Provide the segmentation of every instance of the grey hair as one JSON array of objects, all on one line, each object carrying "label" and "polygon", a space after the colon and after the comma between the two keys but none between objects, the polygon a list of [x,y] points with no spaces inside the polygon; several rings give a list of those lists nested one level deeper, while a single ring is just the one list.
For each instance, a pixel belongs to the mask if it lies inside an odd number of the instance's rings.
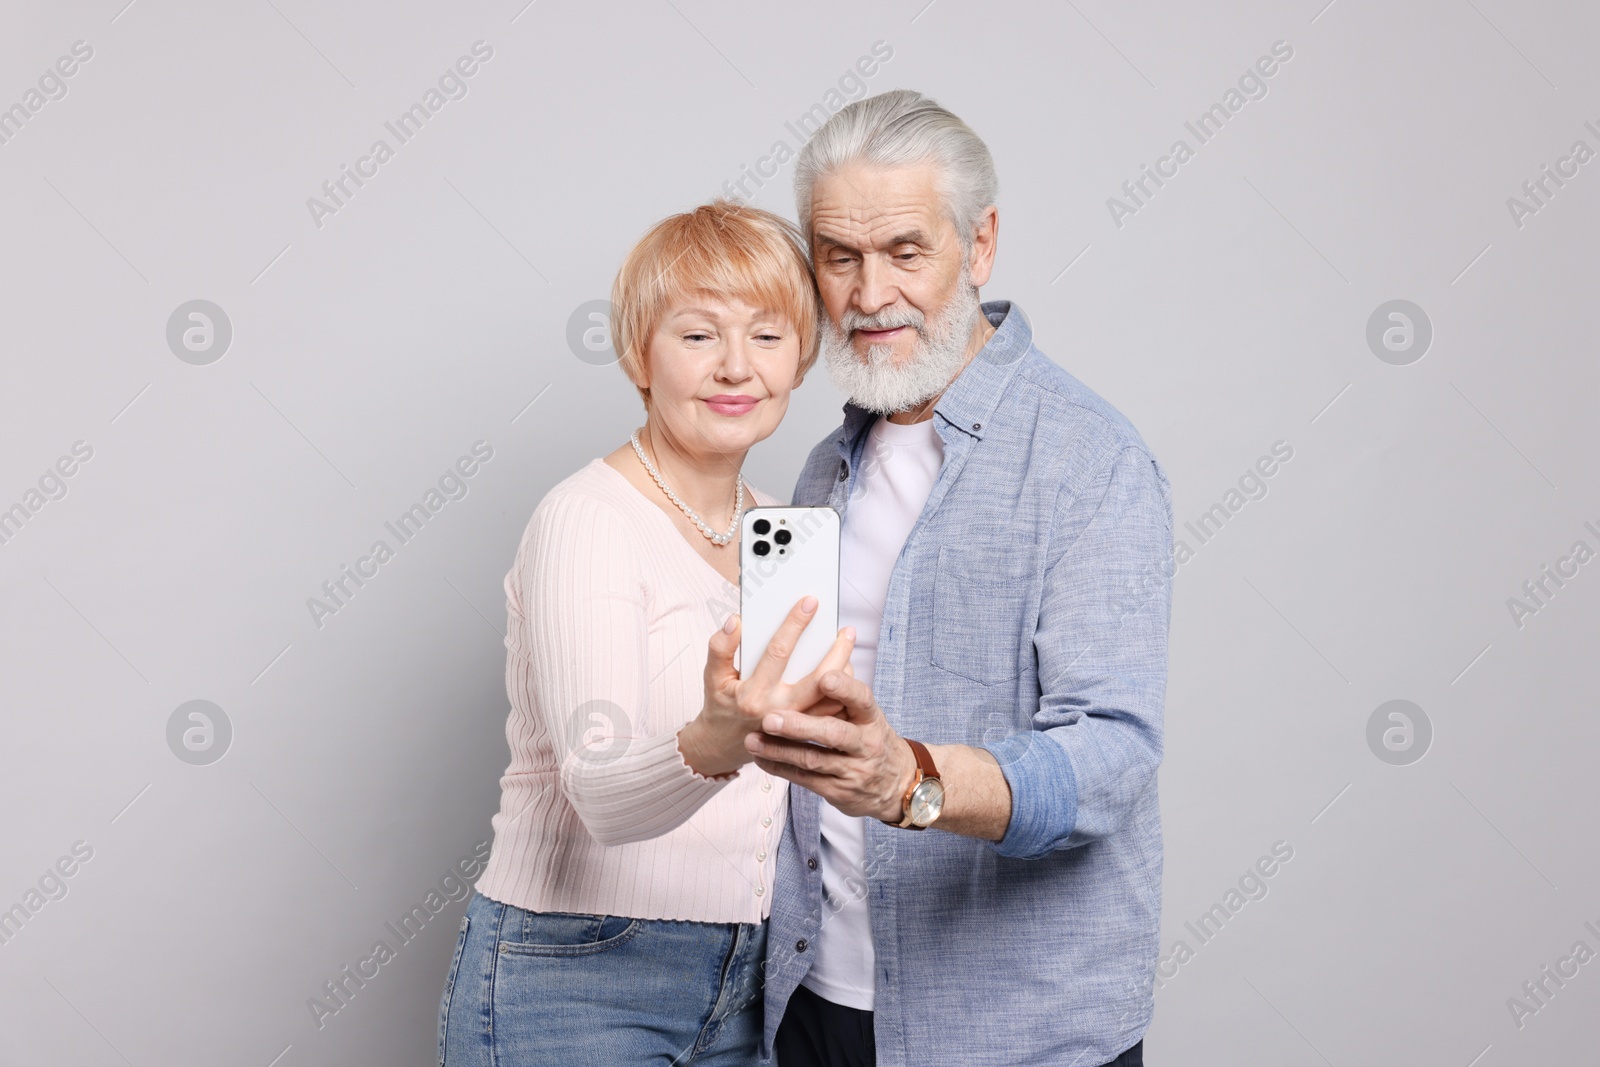
[{"label": "grey hair", "polygon": [[997,201],[998,183],[991,154],[982,139],[958,117],[918,91],[900,89],[852,102],[831,117],[804,146],[796,159],[795,180],[797,212],[808,244],[813,243],[812,216],[814,185],[825,175],[853,163],[899,166],[931,162],[937,165],[944,210],[957,230],[965,253],[971,253],[974,229],[985,209]]}]

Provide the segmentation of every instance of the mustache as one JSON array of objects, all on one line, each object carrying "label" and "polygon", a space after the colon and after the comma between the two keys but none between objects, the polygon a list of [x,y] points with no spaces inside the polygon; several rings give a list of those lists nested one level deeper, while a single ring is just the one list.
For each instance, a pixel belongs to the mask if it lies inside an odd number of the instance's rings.
[{"label": "mustache", "polygon": [[848,335],[860,329],[883,330],[907,326],[915,327],[920,333],[925,323],[925,315],[913,308],[889,308],[869,315],[848,309],[841,318],[840,329]]}]

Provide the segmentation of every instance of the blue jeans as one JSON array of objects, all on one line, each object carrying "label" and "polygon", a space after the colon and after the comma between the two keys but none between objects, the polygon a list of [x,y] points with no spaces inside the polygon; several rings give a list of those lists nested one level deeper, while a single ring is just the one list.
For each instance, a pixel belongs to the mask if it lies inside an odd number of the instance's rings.
[{"label": "blue jeans", "polygon": [[528,911],[473,893],[463,920],[440,1005],[439,1050],[441,1067],[613,1067],[620,1065],[743,1067],[756,1063],[763,1016],[762,980],[767,924],[722,924]]}]

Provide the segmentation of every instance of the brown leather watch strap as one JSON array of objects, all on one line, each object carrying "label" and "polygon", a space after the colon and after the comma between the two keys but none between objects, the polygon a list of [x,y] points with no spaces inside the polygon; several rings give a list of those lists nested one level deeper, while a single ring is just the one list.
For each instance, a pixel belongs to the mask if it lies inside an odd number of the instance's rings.
[{"label": "brown leather watch strap", "polygon": [[930,753],[923,743],[906,737],[907,743],[912,750],[924,778],[939,778],[939,773]]},{"label": "brown leather watch strap", "polygon": [[903,738],[911,749],[917,764],[917,771],[902,799],[902,819],[899,823],[885,821],[889,825],[900,828],[923,829],[912,822],[911,815],[911,804],[913,795],[920,784],[930,778],[939,779],[939,773],[930,752],[921,742],[908,738]]}]

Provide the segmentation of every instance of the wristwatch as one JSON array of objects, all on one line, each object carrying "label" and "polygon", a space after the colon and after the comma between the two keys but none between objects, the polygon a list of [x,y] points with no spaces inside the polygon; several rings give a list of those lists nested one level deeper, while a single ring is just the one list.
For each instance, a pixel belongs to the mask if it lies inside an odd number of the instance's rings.
[{"label": "wristwatch", "polygon": [[902,801],[903,817],[899,823],[889,823],[897,827],[919,830],[925,829],[934,823],[940,816],[944,799],[944,787],[937,768],[927,748],[921,742],[906,738],[917,763],[915,776]]}]

